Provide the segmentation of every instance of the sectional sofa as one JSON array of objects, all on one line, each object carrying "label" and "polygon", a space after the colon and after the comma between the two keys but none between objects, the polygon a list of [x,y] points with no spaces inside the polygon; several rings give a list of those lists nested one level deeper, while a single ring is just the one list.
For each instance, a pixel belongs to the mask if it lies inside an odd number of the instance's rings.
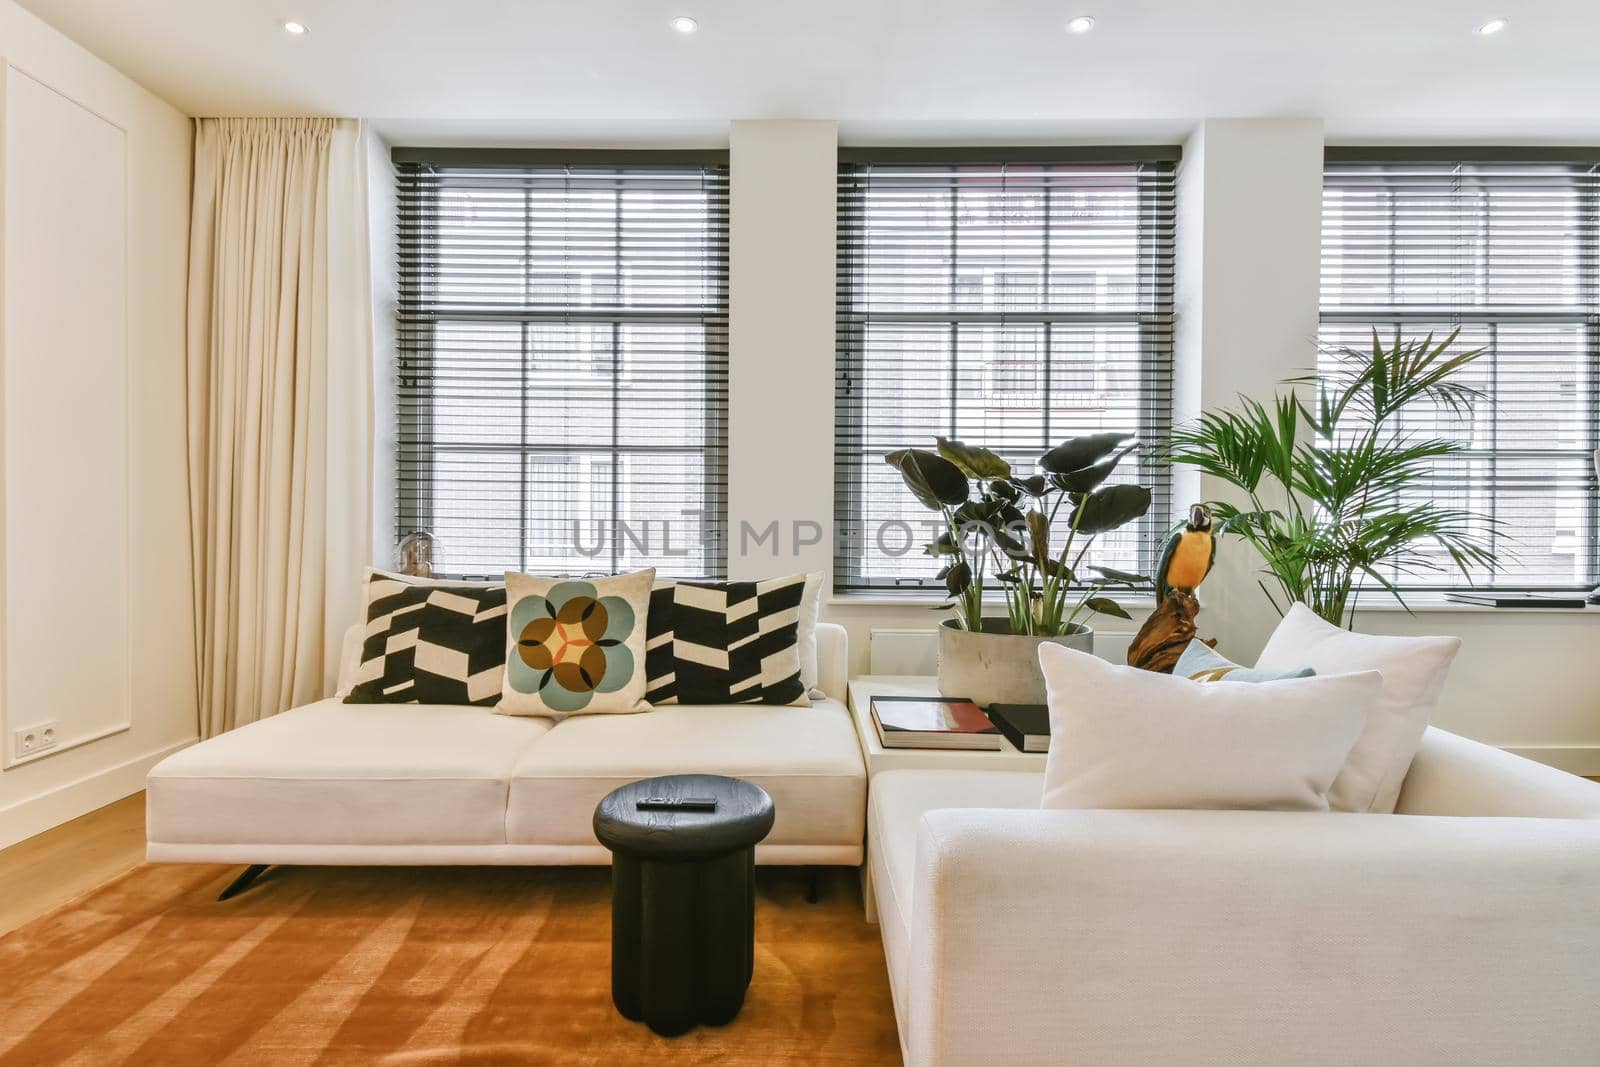
[{"label": "sectional sofa", "polygon": [[[479,707],[347,704],[333,697],[268,718],[177,752],[151,770],[147,789],[148,859],[157,862],[365,865],[599,865],[611,862],[591,828],[594,808],[607,791],[638,778],[682,772],[718,773],[745,778],[767,789],[776,803],[774,830],[756,850],[757,863],[785,865],[858,865],[862,862],[867,779],[858,743],[846,706],[846,637],[842,627],[821,623],[817,628],[820,698],[810,708],[738,705],[661,707],[641,714],[574,716],[561,721],[505,716]],[[340,691],[349,688],[359,654],[361,627],[347,633]]]},{"label": "sectional sofa", "polygon": [[[316,702],[190,747],[157,765],[147,785],[150,860],[260,864],[608,864],[591,828],[594,805],[615,786],[644,776],[689,771],[732,774],[761,784],[776,800],[776,824],[755,859],[778,865],[853,865],[868,862],[903,1052],[911,1065],[1102,1063],[1275,1064],[1296,1063],[1529,1064],[1589,1062],[1600,1043],[1600,786],[1431,727],[1405,780],[1395,816],[1237,811],[1040,811],[1042,774],[1024,771],[886,771],[868,779],[847,708],[845,631],[817,626],[821,690],[812,708],[756,706],[664,707],[642,714],[513,719],[480,708]],[[346,681],[358,646],[347,646]]]}]

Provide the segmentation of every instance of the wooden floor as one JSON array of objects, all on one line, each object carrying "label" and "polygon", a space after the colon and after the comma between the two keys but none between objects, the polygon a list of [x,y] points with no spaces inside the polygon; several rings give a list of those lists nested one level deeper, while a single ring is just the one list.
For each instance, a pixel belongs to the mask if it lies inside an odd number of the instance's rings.
[{"label": "wooden floor", "polygon": [[140,792],[0,851],[0,935],[9,932],[143,863],[145,848],[145,816],[144,793]]}]

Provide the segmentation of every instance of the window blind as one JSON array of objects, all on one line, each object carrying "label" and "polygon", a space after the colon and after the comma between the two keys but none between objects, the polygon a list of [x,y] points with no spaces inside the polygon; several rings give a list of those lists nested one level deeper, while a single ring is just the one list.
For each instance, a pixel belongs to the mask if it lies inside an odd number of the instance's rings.
[{"label": "window blind", "polygon": [[[1320,331],[1324,344],[1370,347],[1373,328],[1384,341],[1460,330],[1459,347],[1486,349],[1460,378],[1486,395],[1468,418],[1424,407],[1403,414],[1401,427],[1420,436],[1442,436],[1465,445],[1463,453],[1440,463],[1419,495],[1481,515],[1478,531],[1498,553],[1497,565],[1472,572],[1474,585],[1510,590],[1588,588],[1600,575],[1600,497],[1596,490],[1593,453],[1600,445],[1600,159],[1590,150],[1493,153],[1485,150],[1329,149],[1325,168]],[[1468,583],[1440,551],[1437,575],[1405,577],[1402,589],[1461,588]]]},{"label": "window blind", "polygon": [[[1170,426],[1172,395],[1172,308],[1175,148],[1090,150],[978,149],[938,152],[890,149],[841,152],[838,186],[835,589],[850,591],[943,588],[922,546],[938,532],[882,456],[897,447],[931,447],[937,434],[991,447],[1027,474],[1044,450],[1073,436],[1104,430],[1135,432],[1145,442],[1156,442]],[[1112,481],[1136,481],[1152,488],[1155,501],[1147,518],[1101,537],[1087,563],[1150,574],[1171,510],[1170,472],[1142,455],[1124,462]]]},{"label": "window blind", "polygon": [[398,529],[430,531],[436,538],[444,572],[492,575],[508,568],[553,573],[615,572],[649,565],[678,576],[715,576],[725,571],[728,195],[726,158],[645,153],[469,153],[443,150],[395,149],[399,210],[398,409]]}]

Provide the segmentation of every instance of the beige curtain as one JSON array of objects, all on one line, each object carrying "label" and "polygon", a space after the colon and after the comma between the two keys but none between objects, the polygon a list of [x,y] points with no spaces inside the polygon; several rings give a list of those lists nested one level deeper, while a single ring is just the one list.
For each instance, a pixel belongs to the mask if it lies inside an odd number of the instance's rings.
[{"label": "beige curtain", "polygon": [[367,257],[365,153],[358,123],[328,119],[199,119],[196,128],[188,297],[188,442],[201,736],[205,738],[328,694],[334,685],[342,630],[357,619],[360,570],[370,555],[372,375],[370,282]]}]

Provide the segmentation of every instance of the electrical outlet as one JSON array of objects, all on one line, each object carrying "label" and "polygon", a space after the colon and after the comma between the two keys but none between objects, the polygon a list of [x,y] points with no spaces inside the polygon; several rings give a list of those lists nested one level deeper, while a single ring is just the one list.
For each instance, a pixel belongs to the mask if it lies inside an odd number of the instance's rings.
[{"label": "electrical outlet", "polygon": [[13,734],[13,757],[20,760],[54,748],[58,740],[57,723],[52,720],[15,730]]}]

